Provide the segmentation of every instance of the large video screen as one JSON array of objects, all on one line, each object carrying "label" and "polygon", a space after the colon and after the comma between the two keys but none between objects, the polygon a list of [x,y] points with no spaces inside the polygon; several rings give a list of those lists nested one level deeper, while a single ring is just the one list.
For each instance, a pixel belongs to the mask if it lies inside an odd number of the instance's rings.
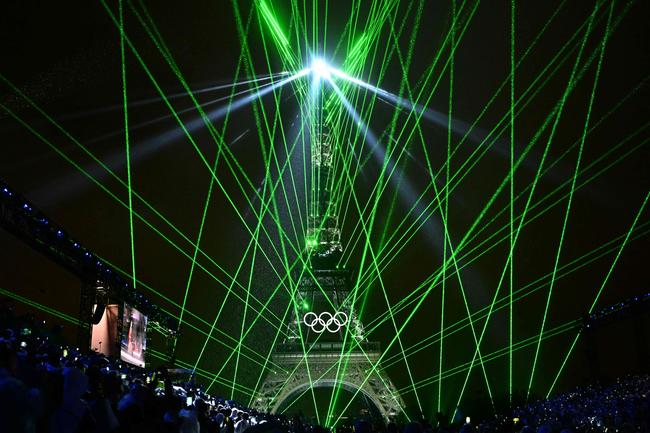
[{"label": "large video screen", "polygon": [[139,311],[127,304],[124,304],[124,309],[122,327],[121,346],[120,355],[122,360],[131,364],[142,367],[146,366],[145,365],[146,337],[147,317]]},{"label": "large video screen", "polygon": [[92,325],[90,346],[92,350],[107,356],[116,356],[118,339],[118,304],[111,304],[104,307],[95,305],[93,309],[104,308],[100,322]]}]

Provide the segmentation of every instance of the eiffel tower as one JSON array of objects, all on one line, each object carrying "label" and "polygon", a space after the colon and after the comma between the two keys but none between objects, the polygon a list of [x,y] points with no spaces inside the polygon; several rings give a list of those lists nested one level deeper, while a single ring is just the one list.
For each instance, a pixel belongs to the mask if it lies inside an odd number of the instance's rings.
[{"label": "eiffel tower", "polygon": [[257,409],[274,413],[282,411],[284,405],[289,404],[312,387],[339,387],[354,393],[358,390],[366,402],[371,404],[386,422],[396,418],[402,411],[404,404],[387,374],[380,367],[372,370],[372,366],[381,356],[380,344],[366,339],[363,326],[352,306],[349,298],[354,272],[350,269],[337,266],[342,254],[341,234],[334,200],[332,196],[334,148],[323,110],[315,110],[318,120],[311,134],[312,193],[310,203],[306,241],[308,256],[307,264],[300,275],[295,276],[298,283],[290,320],[286,325],[287,330],[285,339],[273,349],[272,361],[283,369],[269,373],[253,398],[252,406]]}]

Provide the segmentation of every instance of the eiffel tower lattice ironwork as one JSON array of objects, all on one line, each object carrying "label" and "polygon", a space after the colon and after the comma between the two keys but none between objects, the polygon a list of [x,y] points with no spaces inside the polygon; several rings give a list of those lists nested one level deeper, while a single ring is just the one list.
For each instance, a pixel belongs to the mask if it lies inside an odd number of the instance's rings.
[{"label": "eiffel tower lattice ironwork", "polygon": [[278,412],[312,387],[340,387],[352,392],[360,391],[366,401],[370,401],[386,422],[401,414],[404,404],[391,380],[381,367],[371,368],[381,356],[381,350],[378,342],[369,341],[348,296],[352,287],[353,273],[351,269],[337,266],[343,250],[335,200],[332,196],[334,147],[322,110],[315,110],[318,119],[312,132],[311,159],[312,167],[310,207],[306,242],[309,253],[308,264],[299,276],[294,305],[284,341],[276,346],[272,355],[272,361],[283,369],[269,373],[253,397],[252,404],[254,408],[274,413]]}]

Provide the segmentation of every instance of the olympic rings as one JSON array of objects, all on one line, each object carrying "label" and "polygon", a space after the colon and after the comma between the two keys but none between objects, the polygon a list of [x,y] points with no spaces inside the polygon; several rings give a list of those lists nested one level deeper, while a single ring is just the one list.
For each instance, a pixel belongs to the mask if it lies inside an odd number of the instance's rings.
[{"label": "olympic rings", "polygon": [[318,315],[313,312],[308,312],[303,317],[303,323],[313,331],[316,333],[322,333],[326,330],[331,333],[335,333],[341,330],[349,321],[348,315],[344,312],[337,312],[333,314],[329,312],[322,312]]}]

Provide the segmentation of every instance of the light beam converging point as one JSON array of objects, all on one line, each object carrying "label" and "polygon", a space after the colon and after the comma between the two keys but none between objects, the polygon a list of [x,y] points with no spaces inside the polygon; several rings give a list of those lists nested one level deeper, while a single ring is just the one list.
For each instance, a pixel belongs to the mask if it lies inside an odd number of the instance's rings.
[{"label": "light beam converging point", "polygon": [[330,78],[332,69],[324,60],[320,58],[316,58],[312,63],[310,70],[313,72],[317,79],[323,78],[328,79]]}]

